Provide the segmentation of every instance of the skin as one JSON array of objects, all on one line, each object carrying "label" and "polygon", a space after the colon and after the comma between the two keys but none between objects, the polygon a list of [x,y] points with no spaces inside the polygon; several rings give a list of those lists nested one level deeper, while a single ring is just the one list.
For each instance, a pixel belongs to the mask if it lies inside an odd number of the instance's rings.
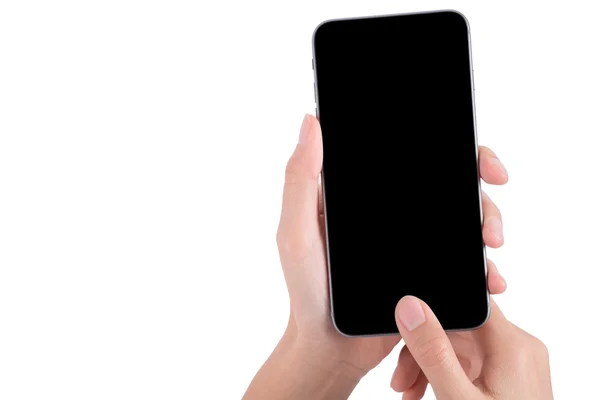
[{"label": "skin", "polygon": [[[320,177],[323,153],[320,125],[315,116],[307,115],[303,121],[297,146],[286,167],[282,209],[277,236],[278,249],[290,299],[290,315],[287,329],[274,351],[251,382],[243,399],[346,399],[362,377],[381,362],[400,341],[400,336],[349,338],[340,335],[333,327],[330,318],[324,226]],[[429,381],[408,349],[402,349],[392,381],[392,387],[398,391],[404,391],[407,399],[420,399]],[[482,201],[484,218],[482,235],[487,246],[497,248],[503,245],[502,219],[499,209],[485,193]],[[486,147],[479,147],[479,170],[481,178],[489,184],[502,185],[508,181],[506,170],[494,153]],[[450,339],[455,346],[466,369],[476,371],[481,355],[473,351],[472,341],[468,334],[454,334]],[[493,295],[505,292],[506,284],[493,262],[488,260],[488,288]]]},{"label": "skin", "polygon": [[466,354],[476,363],[467,368],[460,360],[456,344],[446,333],[429,307],[423,301],[411,296],[406,296],[400,300],[396,308],[396,322],[407,347],[421,371],[417,380],[425,382],[404,393],[403,399],[421,399],[426,387],[426,381],[430,384],[438,400],[552,400],[553,396],[551,384],[548,351],[541,341],[509,322],[501,312],[495,301],[491,300],[491,314],[487,323],[481,328],[472,332],[467,340],[470,351]]}]

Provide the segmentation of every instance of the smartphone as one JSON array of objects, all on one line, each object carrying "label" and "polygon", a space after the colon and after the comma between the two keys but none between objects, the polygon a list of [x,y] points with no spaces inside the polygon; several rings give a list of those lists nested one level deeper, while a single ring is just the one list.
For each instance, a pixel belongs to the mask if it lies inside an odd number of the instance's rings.
[{"label": "smartphone", "polygon": [[333,20],[322,22],[313,34],[313,62],[317,116],[321,123],[323,144],[323,164],[322,177],[332,320],[338,331],[347,336],[362,336],[398,334],[394,313],[397,302],[405,295],[416,295],[430,306],[446,330],[465,330],[480,327],[489,317],[489,299],[485,250],[482,234],[482,213],[469,26],[465,16],[455,11],[430,12]]}]

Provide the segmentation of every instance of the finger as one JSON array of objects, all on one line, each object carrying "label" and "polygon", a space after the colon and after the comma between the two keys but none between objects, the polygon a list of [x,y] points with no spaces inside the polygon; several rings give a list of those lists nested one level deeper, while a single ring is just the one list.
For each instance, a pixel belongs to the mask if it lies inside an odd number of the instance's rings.
[{"label": "finger", "polygon": [[318,177],[321,171],[322,159],[322,147],[320,127],[318,122],[314,116],[306,115],[302,124],[299,140],[294,152],[287,163],[284,188],[282,209],[279,227],[277,235],[279,251],[282,257],[299,257],[311,247],[311,240],[318,235],[312,235],[312,232],[318,232],[319,226],[318,201]]},{"label": "finger", "polygon": [[490,315],[486,323],[480,328],[472,332],[472,335],[479,345],[484,354],[490,354],[497,353],[502,351],[506,343],[510,343],[514,329],[512,324],[507,320],[494,300],[490,297]]},{"label": "finger", "polygon": [[428,382],[426,377],[423,372],[420,372],[415,382],[409,389],[404,392],[402,399],[405,400],[421,400],[424,396],[427,388]]},{"label": "finger", "polygon": [[404,345],[400,352],[397,366],[392,376],[391,385],[392,389],[398,392],[403,392],[409,389],[416,381],[419,375],[420,368],[410,353],[407,347]]},{"label": "finger", "polygon": [[432,386],[437,398],[469,398],[475,389],[462,368],[447,336],[439,322],[431,310],[425,303],[413,296],[405,296],[399,302],[396,308],[396,321],[400,332],[410,352]]},{"label": "finger", "polygon": [[[460,332],[451,332],[447,334],[461,366],[468,378],[472,381],[479,376],[482,365],[482,356],[477,342],[471,335]],[[420,372],[420,368],[408,350],[406,346],[401,349],[398,365],[392,379],[392,388],[398,392],[406,392],[414,385],[418,378],[418,373]]]},{"label": "finger", "polygon": [[482,192],[482,205],[484,217],[483,230],[482,232],[484,241],[486,245],[493,248],[497,248],[502,246],[504,242],[502,218],[500,211],[497,207],[485,192]]},{"label": "finger", "polygon": [[488,287],[490,294],[497,295],[495,294],[500,294],[504,293],[507,287],[507,283],[503,277],[499,272],[494,262],[488,259],[487,261],[488,277]]},{"label": "finger", "polygon": [[484,146],[479,146],[479,172],[482,179],[489,184],[502,185],[508,182],[508,174],[505,167],[492,150]]}]

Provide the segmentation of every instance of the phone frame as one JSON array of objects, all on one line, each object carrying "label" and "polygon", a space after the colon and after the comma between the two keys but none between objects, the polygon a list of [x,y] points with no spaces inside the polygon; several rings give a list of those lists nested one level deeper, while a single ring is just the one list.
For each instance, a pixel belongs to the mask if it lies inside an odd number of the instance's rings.
[{"label": "phone frame", "polygon": [[[358,17],[329,19],[322,22],[314,29],[312,37],[312,64],[314,79],[314,93],[316,108],[316,117],[319,121],[319,104],[317,70],[317,59],[315,49],[315,36],[320,27],[331,22],[339,22],[356,20],[385,18],[425,14],[448,13],[454,13],[460,16],[465,22],[467,28],[468,44],[468,51],[470,71],[471,93],[474,130],[475,157],[477,168],[479,164],[479,152],[477,126],[475,104],[475,93],[470,26],[469,21],[463,13],[453,9],[442,9],[440,10],[422,11],[406,13],[366,16]],[[331,281],[331,276],[327,208],[325,181],[325,174],[322,169],[320,176],[320,180],[322,187],[323,205],[327,263],[329,298],[330,316],[333,327],[343,336],[351,338],[356,337],[399,336],[399,333],[381,333],[352,335],[344,332],[336,325],[333,304],[333,291]],[[473,327],[454,329],[446,329],[447,332],[456,332],[476,330],[482,327],[489,319],[491,310],[489,289],[487,283],[488,272],[486,248],[485,242],[483,245],[483,255],[484,273],[486,277],[486,291],[487,313],[482,323]],[[484,219],[482,201],[481,179],[478,179],[479,210],[482,230]]]}]

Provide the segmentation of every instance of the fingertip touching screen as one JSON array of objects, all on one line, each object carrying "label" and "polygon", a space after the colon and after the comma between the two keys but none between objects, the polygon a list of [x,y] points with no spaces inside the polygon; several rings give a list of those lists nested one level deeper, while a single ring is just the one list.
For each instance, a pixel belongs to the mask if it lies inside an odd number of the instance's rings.
[{"label": "fingertip touching screen", "polygon": [[451,11],[327,21],[316,29],[313,42],[318,115],[322,128],[324,152],[323,176],[332,312],[334,324],[343,334],[354,336],[398,333],[393,312],[397,303],[404,295],[414,295],[428,303],[446,329],[471,329],[485,322],[489,311],[482,229],[468,24],[461,14]]}]

